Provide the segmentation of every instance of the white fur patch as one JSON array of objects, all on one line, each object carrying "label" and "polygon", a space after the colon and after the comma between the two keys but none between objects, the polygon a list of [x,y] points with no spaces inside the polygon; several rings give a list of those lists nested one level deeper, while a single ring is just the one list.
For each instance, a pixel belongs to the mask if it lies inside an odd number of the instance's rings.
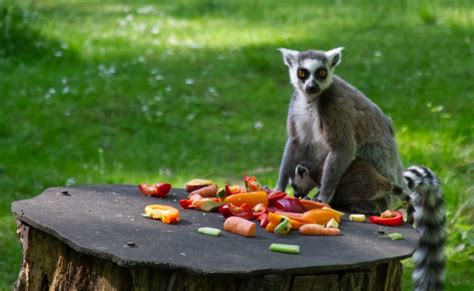
[{"label": "white fur patch", "polygon": [[293,105],[294,109],[295,124],[298,138],[301,143],[306,144],[322,144],[324,141],[322,134],[319,115],[315,107],[309,107],[307,101],[302,98],[298,98]]},{"label": "white fur patch", "polygon": [[301,67],[305,68],[308,70],[312,73],[318,68],[322,66],[324,64],[318,59],[306,59],[301,63]]}]

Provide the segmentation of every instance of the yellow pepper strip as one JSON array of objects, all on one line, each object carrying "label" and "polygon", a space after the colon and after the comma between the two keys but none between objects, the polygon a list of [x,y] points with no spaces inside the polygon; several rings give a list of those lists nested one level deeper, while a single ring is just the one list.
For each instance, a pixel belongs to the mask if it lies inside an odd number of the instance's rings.
[{"label": "yellow pepper strip", "polygon": [[171,206],[165,205],[156,204],[152,205],[149,205],[145,207],[144,212],[144,216],[153,219],[161,220],[163,223],[168,224],[181,221],[180,220],[180,215],[179,210]]}]

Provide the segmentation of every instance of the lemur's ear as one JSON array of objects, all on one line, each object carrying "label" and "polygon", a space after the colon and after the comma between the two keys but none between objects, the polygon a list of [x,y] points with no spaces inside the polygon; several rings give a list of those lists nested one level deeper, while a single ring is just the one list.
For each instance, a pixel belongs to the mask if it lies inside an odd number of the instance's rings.
[{"label": "lemur's ear", "polygon": [[328,58],[328,62],[330,67],[334,67],[338,65],[341,61],[342,57],[342,50],[345,48],[343,47],[339,47],[326,52],[326,57]]},{"label": "lemur's ear", "polygon": [[285,64],[289,67],[291,67],[295,65],[297,61],[297,56],[299,53],[298,51],[286,49],[284,48],[279,48],[278,50],[282,53],[284,61]]}]

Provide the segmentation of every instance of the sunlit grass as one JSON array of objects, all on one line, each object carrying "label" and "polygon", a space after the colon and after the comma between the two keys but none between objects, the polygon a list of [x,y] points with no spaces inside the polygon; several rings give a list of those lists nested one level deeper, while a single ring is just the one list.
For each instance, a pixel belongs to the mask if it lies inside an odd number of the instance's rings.
[{"label": "sunlit grass", "polygon": [[[468,1],[394,1],[386,2],[358,1],[347,3],[328,1],[294,1],[284,4],[267,0],[244,3],[240,1],[183,0],[164,3],[144,2],[130,4],[117,1],[89,2],[25,1],[29,10],[26,28],[31,30],[31,39],[13,38],[28,43],[28,49],[20,47],[0,57],[0,91],[0,191],[0,215],[5,223],[0,229],[0,257],[0,289],[7,288],[15,279],[20,263],[20,247],[16,239],[14,218],[10,215],[10,202],[36,195],[47,187],[71,184],[138,183],[143,182],[168,181],[179,187],[192,177],[210,178],[221,184],[240,181],[243,174],[256,174],[262,183],[274,186],[285,138],[287,105],[291,91],[286,70],[277,48],[286,47],[296,49],[346,47],[338,74],[366,93],[394,120],[399,148],[405,165],[422,164],[431,168],[440,176],[445,194],[450,224],[448,290],[459,290],[474,283],[462,270],[472,263],[472,235],[465,231],[469,210],[456,214],[463,203],[473,195],[474,150],[472,109],[474,104],[472,17],[473,9]],[[407,285],[411,269],[405,271]]]}]

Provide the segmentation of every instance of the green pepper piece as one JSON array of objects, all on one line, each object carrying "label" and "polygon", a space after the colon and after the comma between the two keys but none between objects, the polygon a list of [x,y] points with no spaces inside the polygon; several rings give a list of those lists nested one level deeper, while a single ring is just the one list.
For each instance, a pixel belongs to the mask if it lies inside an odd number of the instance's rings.
[{"label": "green pepper piece", "polygon": [[280,223],[278,224],[274,230],[275,233],[277,234],[281,234],[281,235],[289,233],[291,230],[291,222],[287,217],[283,216]]},{"label": "green pepper piece", "polygon": [[227,192],[226,192],[225,188],[220,188],[217,193],[216,196],[220,199],[224,200],[227,196]]},{"label": "green pepper piece", "polygon": [[390,237],[393,240],[402,240],[404,239],[403,234],[399,233],[391,233],[386,236]]}]

